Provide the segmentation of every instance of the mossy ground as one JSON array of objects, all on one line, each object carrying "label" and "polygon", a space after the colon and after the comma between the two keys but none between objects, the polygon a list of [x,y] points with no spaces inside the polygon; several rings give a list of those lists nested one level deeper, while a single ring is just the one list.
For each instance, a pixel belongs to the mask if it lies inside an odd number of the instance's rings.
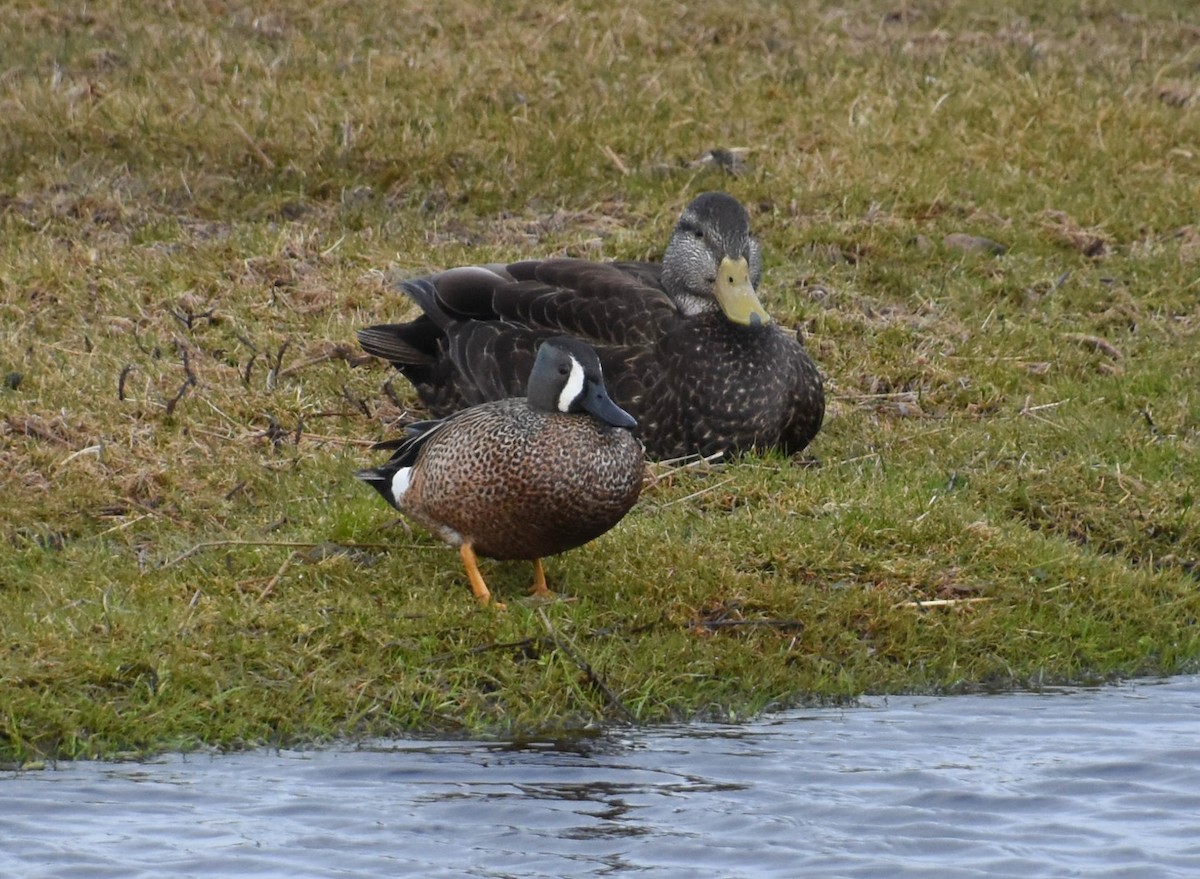
[{"label": "mossy ground", "polygon": [[[1191,669],[1200,653],[1200,514],[1196,505],[1200,424],[1200,15],[1192,2],[1011,4],[1001,13],[967,2],[612,4],[545,2],[162,4],[108,0],[72,6],[19,1],[0,11],[0,345],[3,506],[0,520],[0,757],[16,760],[399,733],[524,734],[615,721],[651,722],[882,692],[999,688]],[[484,570],[509,611],[475,608],[456,555],[424,534],[406,532],[352,471],[380,458],[365,447],[418,407],[404,381],[356,351],[354,329],[406,313],[387,273],[556,253],[609,259],[657,256],[680,207],[699,190],[725,188],[748,204],[767,256],[764,302],[783,323],[799,327],[828,379],[831,412],[806,461],[756,455],[718,467],[658,467],[639,507],[608,536],[546,564],[552,587],[573,599],[538,608],[521,602],[529,566],[491,563]]]}]

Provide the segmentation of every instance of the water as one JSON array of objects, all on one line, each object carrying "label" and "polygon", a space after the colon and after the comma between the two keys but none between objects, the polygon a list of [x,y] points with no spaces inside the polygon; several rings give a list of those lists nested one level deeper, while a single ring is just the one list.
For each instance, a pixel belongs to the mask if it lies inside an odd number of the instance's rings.
[{"label": "water", "polygon": [[708,725],[620,733],[572,743],[389,742],[356,749],[171,758],[148,764],[64,764],[57,769],[0,776],[0,876],[9,877],[548,877],[1003,877],[1197,877],[1200,869],[1200,677],[1038,695],[870,699],[858,708],[792,712],[744,725]]}]

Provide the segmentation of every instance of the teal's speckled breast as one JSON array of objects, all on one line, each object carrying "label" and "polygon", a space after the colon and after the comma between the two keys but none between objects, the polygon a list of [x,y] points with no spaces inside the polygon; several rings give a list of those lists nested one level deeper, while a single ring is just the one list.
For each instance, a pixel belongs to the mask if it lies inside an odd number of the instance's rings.
[{"label": "teal's speckled breast", "polygon": [[629,431],[604,425],[588,415],[538,412],[530,408],[522,397],[479,405],[454,415],[427,440],[412,468],[410,485],[402,500],[400,509],[454,545],[469,541],[480,555],[498,559],[531,559],[560,553],[588,542],[612,528],[637,501],[642,483],[644,454],[641,444]]}]

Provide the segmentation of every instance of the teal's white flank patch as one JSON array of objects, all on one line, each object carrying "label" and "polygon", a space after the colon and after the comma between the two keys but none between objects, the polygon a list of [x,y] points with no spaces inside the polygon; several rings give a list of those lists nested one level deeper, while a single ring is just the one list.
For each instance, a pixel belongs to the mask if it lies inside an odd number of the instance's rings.
[{"label": "teal's white flank patch", "polygon": [[392,497],[395,504],[399,505],[410,484],[412,467],[405,467],[396,471],[392,479],[391,486]]}]

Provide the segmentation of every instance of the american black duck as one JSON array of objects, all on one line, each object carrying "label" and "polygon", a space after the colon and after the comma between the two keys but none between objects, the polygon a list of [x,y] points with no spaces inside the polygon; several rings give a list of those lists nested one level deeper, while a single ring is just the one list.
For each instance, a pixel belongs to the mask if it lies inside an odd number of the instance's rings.
[{"label": "american black duck", "polygon": [[756,294],[761,276],[760,251],[744,207],[729,194],[712,192],[699,195],[685,208],[669,240],[662,262],[596,262],[560,258],[455,268],[399,285],[424,312],[411,322],[368,327],[357,333],[363,349],[393,363],[413,384],[425,405],[438,417],[481,402],[522,394],[538,344],[547,337],[564,334],[586,340],[598,353],[612,398],[638,421],[648,456],[659,459],[777,447],[790,454],[803,450],[819,430],[825,412],[822,378],[803,346],[768,315]]}]

